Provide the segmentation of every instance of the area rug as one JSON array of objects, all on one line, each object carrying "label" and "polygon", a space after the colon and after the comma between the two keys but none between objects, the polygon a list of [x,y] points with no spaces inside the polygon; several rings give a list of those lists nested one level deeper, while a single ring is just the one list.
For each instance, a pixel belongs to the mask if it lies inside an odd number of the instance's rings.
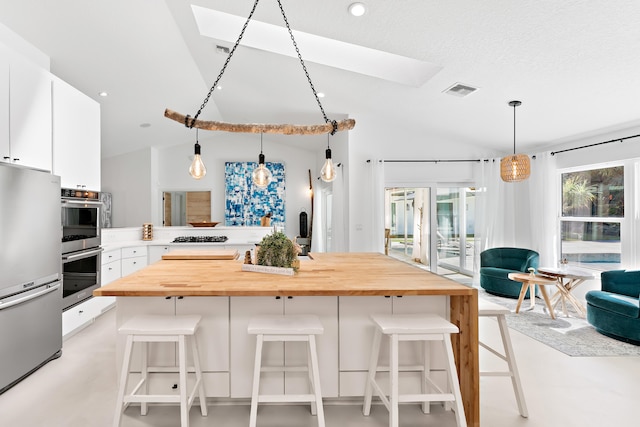
[{"label": "area rug", "polygon": [[577,317],[569,306],[569,318],[560,313],[553,320],[544,309],[544,303],[540,298],[536,298],[536,304],[534,310],[529,310],[529,300],[525,300],[518,314],[514,312],[517,303],[517,299],[504,298],[492,295],[480,289],[479,298],[488,300],[509,308],[513,312],[505,317],[509,327],[570,356],[579,357],[640,356],[640,346],[635,345],[616,340],[598,333],[585,319]]}]

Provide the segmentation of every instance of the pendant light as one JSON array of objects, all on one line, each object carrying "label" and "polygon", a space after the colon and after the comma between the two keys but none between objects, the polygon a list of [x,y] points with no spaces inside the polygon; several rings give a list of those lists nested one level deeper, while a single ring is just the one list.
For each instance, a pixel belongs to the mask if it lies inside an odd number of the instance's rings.
[{"label": "pendant light", "polygon": [[189,173],[193,178],[198,180],[202,178],[206,175],[206,168],[202,160],[201,155],[201,147],[198,141],[198,130],[196,127],[196,143],[194,149],[194,157],[192,162],[189,168]]},{"label": "pendant light", "polygon": [[266,168],[265,163],[265,157],[262,151],[262,138],[263,134],[261,133],[260,141],[261,151],[259,155],[259,163],[257,168],[253,170],[252,176],[252,180],[255,185],[259,188],[266,188],[272,180],[272,175],[270,171]]},{"label": "pendant light", "polygon": [[331,150],[329,144],[329,134],[327,134],[327,148],[325,151],[326,159],[324,164],[321,170],[321,176],[320,174],[321,179],[325,182],[332,182],[336,177],[336,169],[332,161]]},{"label": "pendant light", "polygon": [[514,100],[509,102],[508,105],[513,107],[514,111],[514,154],[502,158],[500,164],[500,174],[503,181],[508,182],[516,182],[526,180],[530,175],[530,160],[528,155],[524,154],[516,154],[516,112],[515,114],[516,107],[522,105],[521,101]]}]

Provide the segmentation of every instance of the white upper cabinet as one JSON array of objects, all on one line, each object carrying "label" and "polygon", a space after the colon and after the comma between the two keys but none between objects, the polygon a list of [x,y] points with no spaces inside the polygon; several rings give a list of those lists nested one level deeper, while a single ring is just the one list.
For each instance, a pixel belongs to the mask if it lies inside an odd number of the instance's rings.
[{"label": "white upper cabinet", "polygon": [[53,77],[53,173],[61,177],[61,187],[66,188],[78,188],[96,191],[101,190],[100,157],[101,142],[100,137],[100,104],[57,77]]},{"label": "white upper cabinet", "polygon": [[0,160],[49,171],[52,171],[51,116],[51,76],[49,72],[33,64],[20,56],[2,49],[3,59],[0,63],[0,92],[2,96],[0,102],[0,119],[2,126],[0,133]]}]

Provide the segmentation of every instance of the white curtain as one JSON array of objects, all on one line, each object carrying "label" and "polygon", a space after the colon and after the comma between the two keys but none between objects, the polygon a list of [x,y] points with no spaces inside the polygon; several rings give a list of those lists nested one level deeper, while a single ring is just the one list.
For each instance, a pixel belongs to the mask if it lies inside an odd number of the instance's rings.
[{"label": "white curtain", "polygon": [[487,248],[506,246],[527,247],[520,243],[516,243],[516,195],[520,194],[524,188],[523,183],[504,183],[500,176],[500,159],[488,159],[480,162],[478,166],[478,186],[476,194],[476,225],[475,229],[476,239],[476,244],[474,248],[474,284],[479,284],[480,253]]},{"label": "white curtain", "polygon": [[532,243],[531,248],[540,254],[540,266],[556,266],[559,259],[558,249],[559,245],[559,232],[558,217],[560,196],[559,192],[560,182],[557,171],[555,157],[549,152],[537,154],[532,163],[532,170],[530,178],[530,199],[531,225],[530,230]]},{"label": "white curtain", "polygon": [[557,213],[558,190],[559,186],[554,158],[549,152],[536,155],[531,161],[531,177],[525,181],[516,183],[505,183],[500,177],[500,159],[492,159],[480,162],[478,177],[478,189],[476,201],[476,246],[474,256],[474,284],[479,284],[480,252],[488,248],[506,246],[532,249],[540,253],[540,265],[555,266],[557,259],[558,236]]},{"label": "white curtain", "polygon": [[343,165],[336,168],[336,177],[331,184],[332,188],[333,199],[331,215],[331,226],[332,230],[331,243],[332,247],[327,249],[331,252],[348,252],[347,241],[348,232],[347,223],[345,216],[346,207],[348,203],[344,186],[344,167]]},{"label": "white curtain", "polygon": [[[348,234],[347,222],[345,216],[346,207],[348,202],[345,189],[344,181],[344,166],[336,167],[336,177],[333,182],[328,183],[321,180],[317,180],[314,188],[314,200],[313,204],[314,210],[311,250],[313,252],[348,252],[347,238]],[[331,227],[331,240],[330,247],[328,247],[328,227]],[[332,202],[330,207],[331,211],[327,211],[329,208],[327,202],[328,195],[331,195]]]},{"label": "white curtain", "polygon": [[325,252],[326,228],[326,222],[324,212],[323,193],[326,183],[320,180],[316,180],[313,190],[314,197],[313,204],[313,213],[312,224],[313,222],[311,237],[312,238],[310,252]]}]

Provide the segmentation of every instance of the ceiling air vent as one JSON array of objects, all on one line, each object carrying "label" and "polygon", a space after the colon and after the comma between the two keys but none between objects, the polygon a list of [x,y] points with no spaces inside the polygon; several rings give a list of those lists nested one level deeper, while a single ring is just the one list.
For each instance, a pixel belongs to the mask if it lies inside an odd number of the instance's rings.
[{"label": "ceiling air vent", "polygon": [[457,83],[443,91],[448,94],[460,97],[464,97],[469,95],[474,92],[478,89],[469,85]]},{"label": "ceiling air vent", "polygon": [[220,54],[229,54],[230,50],[229,48],[224,46],[218,45],[216,45],[216,52]]}]

